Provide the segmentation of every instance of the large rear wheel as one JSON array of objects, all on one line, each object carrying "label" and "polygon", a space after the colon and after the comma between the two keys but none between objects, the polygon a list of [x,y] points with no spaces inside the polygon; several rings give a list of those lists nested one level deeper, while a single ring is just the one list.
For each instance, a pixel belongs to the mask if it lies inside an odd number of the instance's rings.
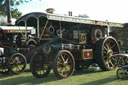
[{"label": "large rear wheel", "polygon": [[43,78],[47,76],[48,76],[49,72],[50,74],[51,68],[49,62],[46,58],[46,56],[42,53],[36,53],[35,55],[34,53],[34,57],[33,55],[30,61],[30,69],[33,75],[37,78]]},{"label": "large rear wheel", "polygon": [[72,75],[74,71],[75,66],[75,62],[73,56],[69,51],[65,50],[60,50],[62,51],[59,51],[57,55],[55,57],[53,63],[53,69],[56,76],[60,78],[66,78]]},{"label": "large rear wheel", "polygon": [[115,59],[114,61],[112,56],[115,54],[117,54],[121,51],[120,50],[119,46],[117,42],[114,38],[110,37],[108,37],[100,40],[96,43],[95,54],[94,54],[96,62],[100,67],[101,69],[105,71],[110,70],[112,70],[116,68],[117,67],[116,63],[117,64],[115,61]]}]

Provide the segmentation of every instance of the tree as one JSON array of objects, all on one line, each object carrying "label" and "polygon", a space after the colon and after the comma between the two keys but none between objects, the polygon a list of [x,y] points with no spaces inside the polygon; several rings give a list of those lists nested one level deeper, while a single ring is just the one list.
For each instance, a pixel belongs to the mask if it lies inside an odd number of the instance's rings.
[{"label": "tree", "polygon": [[[10,0],[11,4],[10,2],[11,8],[12,19],[13,18],[17,18],[21,16],[23,14],[17,9],[17,5],[18,6],[21,4],[26,3],[31,1],[33,0]],[[5,16],[7,15],[6,8],[6,0],[0,0],[0,10],[2,15]]]}]

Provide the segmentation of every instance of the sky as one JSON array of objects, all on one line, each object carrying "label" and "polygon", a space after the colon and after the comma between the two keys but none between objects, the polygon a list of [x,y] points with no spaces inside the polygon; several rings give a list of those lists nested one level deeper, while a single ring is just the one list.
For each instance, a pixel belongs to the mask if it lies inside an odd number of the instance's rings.
[{"label": "sky", "polygon": [[107,20],[111,22],[124,23],[128,23],[128,10],[127,12],[128,6],[128,0],[40,0],[42,1],[38,0],[33,0],[32,2],[26,3],[23,4],[18,7],[18,8],[23,14],[23,15],[27,13],[34,12],[46,12],[44,11],[48,8],[53,8],[55,9],[55,13],[58,14],[68,14],[68,11],[72,11],[73,15],[74,16],[78,16],[80,14],[86,14],[91,18],[89,19],[96,20],[105,21]]}]

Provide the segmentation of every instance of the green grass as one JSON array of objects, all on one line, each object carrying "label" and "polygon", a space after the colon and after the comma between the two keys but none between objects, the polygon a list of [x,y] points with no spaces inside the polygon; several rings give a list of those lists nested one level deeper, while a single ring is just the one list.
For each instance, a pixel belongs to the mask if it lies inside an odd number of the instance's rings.
[{"label": "green grass", "polygon": [[1,75],[0,73],[0,85],[126,85],[128,84],[128,80],[127,79],[123,80],[117,79],[116,74],[116,70],[112,71],[104,71],[106,72],[100,71],[95,71],[95,70],[91,68],[92,69],[87,70],[89,71],[83,72],[74,72],[74,74],[70,77],[66,79],[59,79],[55,76],[53,72],[50,73],[48,77],[40,79],[35,78],[28,70],[22,74],[18,75],[14,75],[10,73],[7,75]]}]

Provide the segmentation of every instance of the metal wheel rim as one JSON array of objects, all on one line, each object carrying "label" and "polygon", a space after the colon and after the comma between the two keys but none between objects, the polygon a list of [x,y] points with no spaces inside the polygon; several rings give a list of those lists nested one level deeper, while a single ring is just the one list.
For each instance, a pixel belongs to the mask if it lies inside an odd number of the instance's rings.
[{"label": "metal wheel rim", "polygon": [[127,65],[128,63],[128,57],[126,56],[120,56],[119,63],[119,64],[123,66],[123,65]]},{"label": "metal wheel rim", "polygon": [[112,56],[112,55],[120,53],[119,52],[119,48],[116,42],[112,39],[109,39],[105,41],[102,47],[102,54],[104,61],[104,62],[106,66],[106,67],[111,69],[116,68],[116,63]]},{"label": "metal wheel rim", "polygon": [[45,60],[41,54],[39,55],[35,57],[34,57],[32,65],[32,69],[36,74],[37,75],[42,76],[46,74],[50,68],[50,64],[46,61],[46,58]]},{"label": "metal wheel rim", "polygon": [[117,72],[117,78],[122,79],[126,77],[126,74],[123,72],[121,71],[125,69],[118,69]]},{"label": "metal wheel rim", "polygon": [[15,73],[20,72],[21,72],[25,69],[26,65],[25,66],[26,63],[24,59],[21,55],[16,55],[12,57],[9,64],[10,64],[11,69],[14,73],[17,72]]},{"label": "metal wheel rim", "polygon": [[73,60],[70,54],[63,52],[65,53],[60,54],[57,59],[56,66],[58,67],[56,67],[58,74],[64,78],[65,78],[71,75],[74,67],[73,62]]}]

